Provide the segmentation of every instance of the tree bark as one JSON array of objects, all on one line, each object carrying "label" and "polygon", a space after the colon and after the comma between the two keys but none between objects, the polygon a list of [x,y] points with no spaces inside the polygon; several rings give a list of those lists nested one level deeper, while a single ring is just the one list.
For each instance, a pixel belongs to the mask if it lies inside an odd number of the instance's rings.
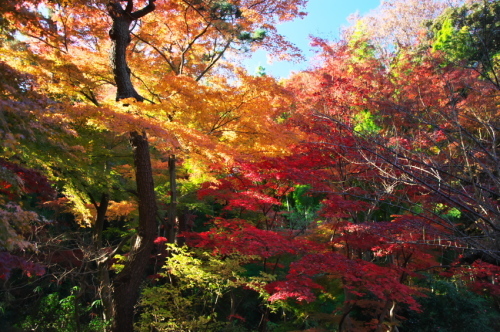
[{"label": "tree bark", "polygon": [[147,266],[150,260],[150,256],[154,246],[153,242],[156,234],[156,223],[157,209],[152,170],[149,151],[149,146],[145,132],[141,134],[137,132],[131,132],[131,143],[134,149],[137,188],[139,204],[139,222],[138,233],[133,241],[127,264],[113,282],[115,315],[113,323],[113,332],[133,332],[134,308],[140,293],[140,287],[144,277]]},{"label": "tree bark", "polygon": [[[145,132],[140,133],[135,131],[130,133],[131,144],[133,148],[138,198],[139,220],[138,233],[132,241],[127,263],[124,268],[113,281],[113,299],[114,315],[112,331],[117,332],[133,332],[134,308],[140,294],[140,287],[146,271],[154,245],[154,240],[156,233],[156,224],[157,208],[154,187],[153,175],[150,157],[148,140]],[[133,13],[133,0],[128,0],[124,10],[119,1],[113,0],[108,3],[108,12],[113,21],[113,25],[109,35],[113,41],[112,62],[114,76],[117,87],[116,101],[132,97],[140,102],[146,100],[135,89],[130,79],[130,70],[127,63],[126,50],[131,41],[130,30],[131,23],[149,13],[155,9],[154,0],[150,0],[147,6]]]},{"label": "tree bark", "polygon": [[105,218],[107,211],[109,203],[109,195],[103,192],[99,205],[93,198],[91,194],[90,196],[92,202],[96,209],[97,213],[94,226],[93,228],[92,237],[94,249],[95,251],[99,251],[102,247],[102,235]]},{"label": "tree bark", "polygon": [[112,258],[110,253],[105,252],[103,245],[102,236],[106,214],[109,204],[109,195],[103,192],[99,205],[89,193],[91,200],[95,207],[97,212],[95,223],[93,227],[92,237],[93,247],[98,273],[99,287],[99,295],[102,301],[104,310],[103,315],[103,319],[106,321],[111,321],[114,316],[114,309],[112,293],[112,288],[109,273],[109,260]]},{"label": "tree bark", "polygon": [[170,189],[170,202],[168,210],[167,231],[167,238],[169,243],[175,243],[178,231],[179,226],[177,220],[177,196],[176,173],[176,159],[175,155],[170,155],[168,162],[169,171]]},{"label": "tree bark", "polygon": [[125,10],[118,1],[110,1],[108,5],[108,12],[113,21],[113,26],[109,33],[110,37],[113,41],[112,58],[112,65],[115,82],[117,86],[117,90],[116,101],[128,98],[133,98],[141,102],[145,100],[135,89],[130,78],[131,71],[127,64],[126,55],[126,50],[131,41],[130,28],[132,22],[142,17],[151,12],[155,9],[154,0],[150,0],[148,5],[144,8],[136,12],[132,12],[133,8],[133,0],[128,0]]}]

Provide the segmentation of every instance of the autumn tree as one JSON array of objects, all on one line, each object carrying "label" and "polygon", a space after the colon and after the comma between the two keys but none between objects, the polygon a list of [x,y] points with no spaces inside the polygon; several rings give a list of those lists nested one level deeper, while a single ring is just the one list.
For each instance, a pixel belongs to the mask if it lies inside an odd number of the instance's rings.
[{"label": "autumn tree", "polygon": [[[396,331],[403,319],[423,307],[417,298],[441,280],[460,280],[484,298],[498,295],[498,176],[496,105],[496,86],[480,78],[474,69],[455,66],[415,38],[424,20],[436,17],[445,6],[440,2],[425,2],[412,11],[401,2],[384,2],[387,16],[376,24],[371,19],[361,20],[346,40],[333,44],[315,38],[312,43],[319,47],[319,66],[280,85],[272,77],[250,75],[230,61],[262,46],[280,57],[296,56],[296,49],[276,33],[275,23],[299,17],[305,1],[182,1],[53,1],[34,0],[21,2],[7,1],[1,12],[0,132],[1,136],[0,209],[8,236],[0,238],[2,248],[3,277],[20,267],[29,276],[42,272],[35,263],[44,263],[53,286],[70,285],[66,295],[48,294],[38,303],[69,304],[74,315],[84,301],[102,300],[105,321],[113,331],[131,331],[139,313],[138,328],[177,329],[270,329],[273,323],[288,329],[320,327],[348,331]],[[391,29],[380,28],[382,22],[394,25],[397,15],[413,18],[397,29],[398,53],[384,58],[378,50]],[[31,210],[46,214],[54,223],[40,223]],[[36,248],[28,258],[19,256],[21,246]],[[50,185],[57,189],[57,197],[43,197]],[[39,279],[31,279],[33,287],[50,288]],[[28,222],[42,230],[29,235]],[[32,328],[33,315],[28,315],[25,326]],[[173,213],[176,206],[186,207],[184,213]],[[173,302],[181,305],[167,312]],[[49,319],[45,309],[38,316]]]},{"label": "autumn tree", "polygon": [[426,25],[433,20],[437,18],[447,9],[455,8],[459,7],[465,3],[469,4],[482,2],[479,0],[455,0],[449,1],[439,0],[409,1],[392,0],[388,1],[383,1],[380,6],[364,15],[353,15],[350,19],[352,24],[344,29],[344,34],[350,41],[353,35],[360,34],[364,34],[366,38],[370,39],[372,43],[377,49],[379,53],[384,54],[389,57],[386,61],[390,61],[390,54],[401,49],[420,47],[422,41],[426,39],[427,30]]},{"label": "autumn tree", "polygon": [[[136,179],[139,217],[139,225],[137,234],[132,243],[127,264],[113,282],[113,298],[112,303],[113,331],[133,331],[134,306],[137,301],[147,265],[154,245],[153,241],[156,235],[157,217],[157,209],[151,160],[148,141],[146,131],[130,131],[130,139],[134,154],[134,162]],[[145,99],[137,93],[130,79],[131,70],[128,66],[126,55],[127,47],[130,43],[131,39],[129,28],[131,24],[155,9],[154,0],[150,0],[147,6],[140,10],[133,11],[133,0],[128,0],[124,10],[119,2],[109,2],[108,7],[108,12],[114,22],[109,34],[113,42],[113,72],[117,90],[116,100],[132,98],[141,103]],[[108,200],[104,194],[101,203],[96,205],[98,214],[96,226],[101,226],[106,210]],[[97,232],[102,231],[96,228]],[[103,261],[107,264],[107,260]]]},{"label": "autumn tree", "polygon": [[[496,86],[482,80],[474,70],[445,65],[439,55],[428,51],[414,52],[401,50],[388,69],[375,53],[361,52],[370,42],[329,44],[317,39],[323,50],[324,66],[308,73],[299,74],[289,82],[291,89],[303,104],[302,112],[311,116],[315,124],[310,142],[322,148],[339,150],[337,159],[346,161],[325,193],[330,193],[324,207],[326,215],[332,218],[332,229],[340,235],[336,240],[344,243],[347,257],[387,257],[394,266],[404,270],[400,277],[402,282],[416,270],[442,265],[432,258],[432,251],[440,247],[448,248],[464,255],[456,264],[469,264],[479,259],[490,266],[492,281],[498,278],[495,265],[498,265],[498,214],[495,140],[497,124],[495,118],[496,107],[484,100],[495,100]],[[368,254],[362,245],[374,234],[378,238],[369,245],[372,253]],[[470,273],[480,273],[481,267],[464,267]],[[383,324],[380,314],[377,324]],[[465,95],[461,87],[467,87]],[[393,318],[385,316],[391,323]]]},{"label": "autumn tree", "polygon": [[451,63],[459,64],[474,68],[479,71],[484,78],[489,80],[497,86],[499,85],[498,79],[496,75],[497,67],[497,54],[499,50],[499,40],[496,27],[498,21],[499,9],[499,5],[497,1],[490,2],[485,1],[462,6],[457,8],[451,8],[445,12],[438,18],[432,22],[431,30],[434,50],[443,51]]},{"label": "autumn tree", "polygon": [[[288,82],[288,87],[296,98],[293,110],[287,109],[287,123],[303,133],[301,143],[292,146],[292,156],[266,159],[259,163],[232,162],[227,168],[218,167],[221,173],[218,180],[207,184],[199,192],[202,198],[210,198],[221,208],[214,214],[208,231],[186,235],[191,245],[207,249],[211,254],[258,260],[261,277],[245,283],[267,301],[261,321],[271,320],[271,308],[311,317],[315,314],[325,327],[348,331],[396,331],[407,308],[419,311],[418,297],[426,290],[417,287],[430,273],[429,281],[453,275],[468,284],[471,290],[487,289],[494,297],[497,293],[498,267],[497,226],[495,136],[495,86],[481,80],[474,71],[447,65],[439,55],[425,48],[400,46],[399,53],[388,62],[375,51],[377,42],[369,39],[369,34],[358,33],[348,40],[333,45],[318,39],[313,42],[321,48],[322,65],[308,72],[298,74]],[[315,218],[293,229],[288,228],[284,202],[301,184],[310,187],[309,194],[322,201]],[[306,304],[317,302],[337,308],[329,312],[308,311]],[[250,269],[248,262],[242,258],[237,268]],[[484,328],[490,329],[493,321],[487,321]],[[265,331],[267,325],[259,323],[258,328]],[[484,103],[485,96],[491,99],[492,104]],[[426,29],[419,20],[418,29]]]},{"label": "autumn tree", "polygon": [[[318,315],[325,326],[347,331],[396,331],[406,307],[418,311],[417,299],[423,290],[416,287],[428,272],[430,281],[454,275],[476,292],[481,288],[496,297],[498,290],[497,202],[496,153],[495,86],[480,79],[476,71],[449,65],[440,55],[425,48],[400,46],[399,53],[388,62],[374,51],[377,44],[368,34],[359,33],[336,45],[317,39],[313,42],[321,48],[322,65],[308,72],[298,74],[288,82],[288,87],[296,98],[293,110],[287,109],[287,124],[302,132],[302,143],[292,146],[293,156],[264,160],[261,164],[240,162],[222,168],[219,181],[207,183],[200,193],[200,197],[213,199],[222,209],[214,215],[208,231],[188,235],[188,243],[218,255],[259,259],[261,279],[245,282],[268,301],[261,322],[271,318],[270,308],[310,314],[305,304],[319,301],[333,305],[324,298],[341,297],[335,311]],[[309,186],[311,194],[322,201],[315,218],[292,230],[288,229],[284,201],[300,184]],[[249,268],[246,260],[242,259],[238,267]],[[292,299],[301,304],[301,309],[294,308]],[[484,329],[491,329],[492,321],[487,321]],[[266,330],[266,324],[258,324],[259,329]],[[286,267],[279,264],[288,259]]]},{"label": "autumn tree", "polygon": [[[273,139],[277,116],[276,106],[284,102],[279,86],[269,78],[255,79],[237,68],[230,79],[225,78],[222,71],[211,77],[207,75],[228,51],[244,51],[265,46],[275,52],[294,48],[275,32],[274,23],[303,15],[299,10],[305,1],[188,2],[184,1],[157,2],[139,3],[127,2],[124,8],[120,2],[89,1],[28,1],[20,3],[8,1],[2,9],[2,56],[8,66],[29,79],[12,83],[14,91],[35,91],[46,100],[38,107],[17,113],[20,103],[6,110],[8,115],[23,116],[21,122],[6,121],[5,137],[12,143],[4,146],[2,152],[44,172],[51,180],[56,181],[64,198],[57,201],[71,211],[79,225],[92,227],[92,241],[81,237],[71,252],[85,252],[82,266],[89,267],[97,263],[97,273],[107,320],[114,316],[115,330],[125,331],[132,328],[134,305],[153,244],[158,218],[153,175],[163,178],[165,164],[161,161],[176,153],[200,169],[208,159],[225,159],[241,153],[263,152],[265,143]],[[115,218],[134,220],[134,203],[137,199],[139,214],[138,232],[129,231],[121,242],[109,242],[103,236],[104,224]],[[112,279],[107,269],[114,255],[123,252],[123,247],[131,247],[125,269]],[[114,46],[113,71],[109,64],[107,50]],[[271,113],[260,116],[262,103],[274,108]],[[149,141],[153,141],[155,159],[150,160]],[[133,144],[135,159],[127,150],[128,139]],[[234,86],[234,77],[246,81],[239,87]],[[259,91],[263,83],[267,84],[273,92]],[[283,147],[269,148],[269,153],[283,152]],[[142,101],[146,99],[154,103],[133,104],[131,100]],[[130,178],[134,158],[136,179]],[[32,96],[25,95],[23,102],[31,102]],[[11,104],[12,96],[6,95],[4,99]],[[116,104],[113,100],[131,99]]]}]

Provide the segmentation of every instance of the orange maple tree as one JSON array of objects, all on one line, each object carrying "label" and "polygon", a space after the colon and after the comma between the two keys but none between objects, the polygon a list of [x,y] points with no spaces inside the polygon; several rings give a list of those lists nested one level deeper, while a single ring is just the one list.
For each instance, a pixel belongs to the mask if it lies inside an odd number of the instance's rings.
[{"label": "orange maple tree", "polygon": [[[274,23],[303,15],[300,9],[306,2],[302,0],[290,1],[127,1],[124,7],[120,1],[35,1],[8,1],[2,9],[3,17],[2,64],[27,78],[26,82],[12,83],[15,92],[26,89],[44,96],[45,102],[38,107],[17,112],[20,105],[32,97],[27,95],[6,95],[1,102],[16,104],[4,111],[17,116],[22,122],[6,122],[4,152],[21,162],[44,171],[50,179],[59,183],[62,192],[68,200],[65,204],[74,212],[82,224],[93,227],[93,260],[97,260],[101,283],[100,287],[107,318],[114,317],[115,331],[132,330],[133,309],[153,245],[158,217],[153,176],[164,178],[166,163],[162,162],[174,153],[197,169],[209,160],[228,160],[239,154],[260,153],[283,153],[287,137],[278,139],[273,127],[278,126],[278,107],[286,103],[287,96],[272,78],[255,78],[228,64],[216,68],[225,55],[265,47],[275,54],[296,53],[296,49],[275,32]],[[104,274],[111,258],[124,244],[118,245],[110,251],[102,241],[101,233],[109,204],[115,201],[135,201],[138,194],[139,226],[126,268],[111,282]],[[135,163],[127,147],[128,138],[133,143]],[[24,144],[27,137],[34,137],[34,144]],[[113,45],[113,68],[108,59]],[[154,158],[151,163],[149,143],[154,149]],[[150,104],[137,104],[132,101],[150,100]],[[111,158],[128,153],[120,161]],[[135,169],[135,179],[131,178],[131,169]],[[131,180],[135,181],[137,190],[131,186]],[[263,85],[270,87],[265,91],[261,90]],[[275,139],[277,145],[267,144]]]}]

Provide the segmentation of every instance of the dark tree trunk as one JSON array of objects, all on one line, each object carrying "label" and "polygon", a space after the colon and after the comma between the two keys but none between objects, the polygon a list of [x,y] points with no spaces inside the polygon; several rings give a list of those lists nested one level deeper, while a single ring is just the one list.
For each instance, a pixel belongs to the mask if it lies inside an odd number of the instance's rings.
[{"label": "dark tree trunk", "polygon": [[[148,140],[145,132],[141,133],[135,131],[130,133],[131,144],[133,148],[138,198],[139,220],[138,233],[132,241],[127,263],[124,268],[113,281],[113,293],[114,315],[112,332],[133,332],[134,308],[140,294],[140,290],[154,245],[154,240],[156,233],[156,223],[157,209]],[[129,28],[132,22],[155,10],[154,0],[150,0],[147,6],[133,13],[133,0],[128,0],[125,10],[118,0],[112,0],[108,5],[108,11],[113,21],[113,26],[110,32],[110,36],[114,43],[112,59],[114,76],[117,87],[116,101],[123,99],[133,98],[140,102],[145,100],[134,88],[130,79],[130,70],[127,63],[126,54],[126,49],[131,40]]]},{"label": "dark tree trunk", "polygon": [[[117,87],[116,101],[132,97],[139,101],[143,101],[144,99],[135,89],[130,78],[131,71],[127,64],[126,57],[126,49],[130,42],[130,38],[128,36],[128,31],[130,24],[127,19],[119,19],[114,20],[113,28],[110,32],[110,36],[114,39],[112,54],[113,54],[112,63],[114,77]],[[125,31],[127,39],[123,37]]]},{"label": "dark tree trunk", "polygon": [[113,26],[109,33],[112,40],[113,40],[112,61],[113,72],[117,90],[116,100],[118,101],[122,99],[133,98],[141,102],[145,99],[135,89],[131,81],[130,76],[131,72],[126,59],[126,50],[131,41],[130,28],[132,22],[151,12],[155,9],[154,0],[150,0],[148,5],[144,8],[136,12],[132,12],[133,8],[133,0],[128,0],[126,9],[124,9],[118,1],[111,1],[108,5],[108,11],[113,21]]},{"label": "dark tree trunk", "polygon": [[97,251],[101,249],[103,244],[102,241],[102,235],[105,218],[107,211],[109,203],[109,194],[102,194],[100,203],[98,204],[94,200],[91,195],[92,200],[97,212],[95,223],[93,228],[93,232],[92,237],[94,248]]},{"label": "dark tree trunk", "polygon": [[99,204],[95,201],[91,194],[90,197],[96,209],[97,213],[92,235],[93,248],[97,266],[99,285],[99,294],[101,298],[104,310],[103,317],[105,321],[110,321],[114,316],[114,307],[112,297],[112,289],[109,274],[109,261],[112,256],[104,251],[102,237],[105,219],[109,204],[109,195],[104,193]]},{"label": "dark tree trunk", "polygon": [[143,280],[147,266],[150,260],[150,256],[154,246],[153,242],[156,235],[156,222],[157,210],[152,170],[150,159],[148,140],[145,133],[140,134],[136,132],[131,132],[131,143],[134,149],[137,189],[139,202],[139,223],[138,232],[135,238],[132,242],[127,264],[120,274],[116,277],[113,284],[114,292],[115,315],[113,323],[113,331],[118,332],[133,332],[134,308],[140,293],[140,287]]},{"label": "dark tree trunk", "polygon": [[177,215],[177,197],[176,174],[176,159],[175,155],[170,155],[168,162],[169,171],[170,189],[170,202],[168,210],[168,217],[167,238],[169,243],[175,243],[176,238],[178,230]]}]

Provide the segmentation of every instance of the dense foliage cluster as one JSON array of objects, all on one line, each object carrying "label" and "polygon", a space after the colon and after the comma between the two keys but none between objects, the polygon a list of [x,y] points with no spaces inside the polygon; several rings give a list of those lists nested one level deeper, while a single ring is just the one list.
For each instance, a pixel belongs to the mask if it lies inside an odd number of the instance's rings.
[{"label": "dense foliage cluster", "polygon": [[499,1],[385,1],[377,11],[355,19],[338,42],[312,38],[317,51],[316,66],[280,82],[262,72],[254,76],[236,64],[238,59],[261,47],[279,58],[300,57],[296,48],[277,33],[276,24],[302,16],[306,0],[25,0],[6,0],[0,9],[0,323],[8,331],[496,331],[500,329],[500,162]]}]

